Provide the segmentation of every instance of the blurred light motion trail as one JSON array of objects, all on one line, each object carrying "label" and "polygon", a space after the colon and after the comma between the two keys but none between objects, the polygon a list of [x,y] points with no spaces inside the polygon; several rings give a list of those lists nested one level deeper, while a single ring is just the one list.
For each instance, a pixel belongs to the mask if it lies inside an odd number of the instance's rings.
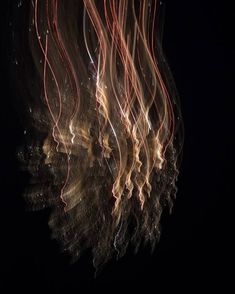
[{"label": "blurred light motion trail", "polygon": [[31,146],[35,155],[24,159],[32,176],[32,184],[24,195],[35,209],[51,207],[51,214],[49,222],[54,237],[61,241],[65,250],[69,251],[76,261],[84,249],[92,249],[94,267],[99,268],[115,254],[119,257],[124,255],[129,244],[137,251],[140,245],[150,244],[153,250],[160,235],[160,220],[163,209],[167,207],[171,210],[176,192],[176,183],[183,140],[182,122],[177,92],[168,66],[163,55],[161,42],[162,26],[161,2],[156,0],[109,0],[92,1],[32,0],[30,6],[30,19],[28,28],[31,53],[36,77],[27,76],[29,80],[33,78],[40,87],[40,91],[35,90],[31,97],[42,106],[30,112],[31,118],[41,138],[40,142]]}]

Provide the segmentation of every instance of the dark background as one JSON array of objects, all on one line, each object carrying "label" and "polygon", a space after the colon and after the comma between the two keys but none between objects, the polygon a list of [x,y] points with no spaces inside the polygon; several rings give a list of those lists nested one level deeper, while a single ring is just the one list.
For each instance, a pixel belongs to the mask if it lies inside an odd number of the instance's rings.
[{"label": "dark background", "polygon": [[9,3],[17,5],[17,1],[1,1],[1,84],[1,134],[1,166],[0,215],[1,235],[0,287],[6,287],[2,293],[7,293],[14,288],[20,290],[27,290],[33,292],[50,290],[54,293],[76,290],[84,293],[85,289],[110,289],[110,291],[130,287],[134,290],[143,288],[146,292],[152,288],[153,293],[161,290],[165,292],[171,288],[176,290],[185,289],[190,293],[196,289],[202,290],[222,287],[224,291],[228,281],[222,278],[226,270],[226,237],[223,212],[231,205],[232,188],[228,185],[228,174],[232,172],[233,151],[232,108],[229,104],[234,98],[232,89],[233,79],[234,49],[232,45],[234,12],[227,2],[184,0],[173,1],[165,0],[166,6],[164,37],[164,49],[179,91],[185,128],[184,152],[178,185],[179,189],[172,214],[163,219],[163,229],[160,242],[152,256],[146,249],[135,255],[129,253],[120,260],[109,263],[95,280],[90,254],[86,254],[75,264],[69,266],[69,258],[61,254],[57,243],[50,239],[50,233],[47,223],[48,211],[28,212],[21,196],[28,179],[20,171],[16,155],[17,148],[24,141],[23,126],[14,104],[19,94],[14,88],[11,77],[8,40],[11,33]]}]

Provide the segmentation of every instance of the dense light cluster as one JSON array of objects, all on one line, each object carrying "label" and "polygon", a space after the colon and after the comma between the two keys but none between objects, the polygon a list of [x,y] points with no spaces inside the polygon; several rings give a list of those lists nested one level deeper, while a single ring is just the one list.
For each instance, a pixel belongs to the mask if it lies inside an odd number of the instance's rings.
[{"label": "dense light cluster", "polygon": [[182,141],[181,118],[176,93],[171,75],[162,53],[159,16],[160,4],[157,0],[146,0],[138,1],[130,0],[90,1],[34,0],[31,4],[29,27],[30,48],[36,71],[36,80],[40,89],[34,92],[33,98],[40,107],[33,109],[30,114],[38,132],[38,137],[32,144],[32,156],[24,156],[32,175],[32,185],[26,193],[27,200],[36,208],[51,207],[51,214],[49,222],[54,237],[62,241],[64,249],[70,251],[75,258],[79,256],[83,250],[88,248],[92,250],[94,265],[99,267],[112,257],[115,252],[119,258],[131,244],[137,251],[141,243],[151,245],[153,249],[160,235],[160,219],[164,207],[172,207],[172,200],[176,192],[175,184],[178,173],[178,159],[181,149]]}]

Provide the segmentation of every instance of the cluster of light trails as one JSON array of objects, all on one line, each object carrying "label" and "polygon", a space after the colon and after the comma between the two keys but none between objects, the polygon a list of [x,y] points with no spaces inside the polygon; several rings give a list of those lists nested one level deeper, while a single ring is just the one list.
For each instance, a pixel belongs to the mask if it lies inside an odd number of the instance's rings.
[{"label": "cluster of light trails", "polygon": [[[110,0],[92,1],[32,0],[29,32],[32,55],[42,83],[43,102],[47,109],[47,137],[43,143],[42,150],[46,156],[45,165],[51,164],[55,169],[59,178],[60,194],[64,212],[57,210],[53,214],[50,223],[67,248],[72,252],[79,252],[86,248],[92,247],[96,265],[103,263],[112,255],[113,247],[121,256],[129,243],[135,243],[137,248],[142,241],[154,244],[159,236],[159,224],[161,213],[165,205],[172,206],[172,194],[176,192],[175,183],[178,174],[177,165],[180,143],[175,141],[178,136],[180,120],[176,121],[175,116],[180,117],[178,103],[167,83],[168,72],[163,72],[165,63],[159,36],[158,17],[161,3],[157,0]],[[64,216],[66,220],[58,222]]]}]

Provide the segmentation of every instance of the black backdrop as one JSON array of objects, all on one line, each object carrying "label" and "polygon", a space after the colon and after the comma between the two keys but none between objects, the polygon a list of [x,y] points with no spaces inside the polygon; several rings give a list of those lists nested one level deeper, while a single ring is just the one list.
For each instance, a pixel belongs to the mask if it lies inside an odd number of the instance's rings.
[{"label": "black backdrop", "polygon": [[232,42],[232,10],[221,2],[205,0],[185,0],[173,1],[165,0],[166,6],[164,37],[164,49],[176,82],[180,96],[185,127],[185,139],[183,160],[178,184],[179,188],[172,215],[163,219],[163,230],[160,242],[152,256],[146,249],[135,255],[129,253],[118,262],[114,261],[108,264],[95,280],[90,255],[86,254],[75,264],[69,266],[69,257],[60,254],[58,244],[50,239],[50,233],[47,223],[48,212],[26,212],[24,201],[21,196],[28,179],[20,172],[16,156],[17,147],[24,141],[24,127],[14,106],[18,94],[11,79],[8,38],[11,33],[9,8],[14,1],[1,1],[1,8],[1,84],[1,125],[1,166],[0,213],[1,237],[0,287],[6,287],[2,293],[7,293],[14,288],[32,292],[52,290],[52,293],[76,290],[82,292],[91,288],[124,289],[128,288],[148,290],[152,287],[154,293],[161,290],[186,288],[190,294],[197,286],[202,290],[207,286],[221,286],[221,276],[225,269],[221,264],[225,258],[225,252],[222,246],[226,241],[222,220],[223,204],[230,205],[231,189],[226,183],[227,177],[226,173],[232,165],[233,138],[231,108],[228,103],[232,98],[232,65],[234,61]]}]

